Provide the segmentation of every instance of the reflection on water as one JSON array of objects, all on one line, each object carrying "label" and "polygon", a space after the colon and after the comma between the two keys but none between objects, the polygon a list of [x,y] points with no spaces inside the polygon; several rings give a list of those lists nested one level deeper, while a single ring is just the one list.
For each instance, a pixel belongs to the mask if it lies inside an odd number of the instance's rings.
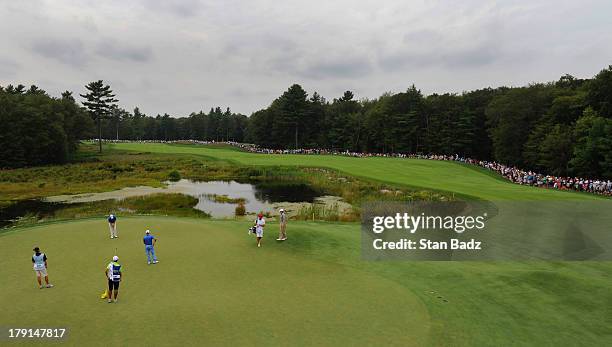
[{"label": "reflection on water", "polygon": [[275,204],[282,202],[312,202],[322,193],[303,183],[281,182],[258,182],[216,181],[200,182],[183,179],[176,182],[167,182],[168,186],[164,188],[159,188],[144,186],[126,188],[109,192],[54,196],[46,198],[46,202],[80,203],[112,199],[119,200],[134,196],[142,196],[159,193],[181,193],[198,198],[198,204],[193,208],[209,213],[214,217],[229,217],[234,215],[236,204],[215,202],[211,200],[210,195],[226,195],[230,198],[242,198],[246,200],[245,205],[247,213],[256,213],[260,211],[271,212],[275,211]]},{"label": "reflection on water", "polygon": [[224,203],[215,202],[211,200],[210,195],[226,195],[230,198],[242,198],[246,200],[245,205],[247,213],[255,213],[260,211],[271,212],[275,210],[275,203],[284,202],[313,202],[315,198],[319,195],[318,192],[307,185],[303,184],[265,183],[258,182],[254,184],[248,183],[242,183],[235,181],[223,181],[195,182],[187,180],[182,180],[172,185],[175,189],[179,189],[182,193],[193,196],[199,199],[198,203],[195,208],[209,213],[214,217],[226,217],[233,216],[235,212],[236,204]]},{"label": "reflection on water", "polygon": [[269,182],[259,182],[251,186],[254,190],[255,199],[271,203],[282,202],[312,202],[323,193],[306,184],[301,183]]}]

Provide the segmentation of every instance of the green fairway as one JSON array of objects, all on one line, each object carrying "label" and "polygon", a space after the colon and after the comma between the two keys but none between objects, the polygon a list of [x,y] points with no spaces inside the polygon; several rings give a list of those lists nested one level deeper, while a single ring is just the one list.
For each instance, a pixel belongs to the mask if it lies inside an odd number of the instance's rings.
[{"label": "green fairway", "polygon": [[[290,224],[288,241],[281,243],[274,241],[277,225],[270,223],[262,249],[256,248],[254,237],[246,233],[247,223],[232,221],[207,221],[185,218],[157,217],[122,218],[119,225],[120,239],[109,240],[106,221],[93,219],[18,229],[0,235],[2,281],[0,285],[0,326],[64,326],[70,328],[70,345],[237,345],[493,345],[604,345],[612,343],[609,326],[612,316],[609,306],[612,299],[609,263],[488,263],[368,262],[360,260],[359,226],[355,224],[296,222]],[[106,284],[103,271],[116,246],[125,271],[118,304],[109,304],[98,298]],[[49,275],[56,288],[39,290],[29,259],[33,245],[39,245],[49,256]],[[151,228],[159,240],[157,251],[160,261],[157,265],[147,265],[141,239],[144,228]]]},{"label": "green fairway", "polygon": [[150,143],[120,143],[112,146],[118,149],[146,152],[162,153],[193,154],[200,155],[246,165],[293,165],[313,167],[325,167],[341,171],[354,176],[396,184],[451,192],[488,200],[508,199],[517,200],[538,200],[595,199],[599,197],[588,194],[542,189],[514,184],[488,174],[477,168],[451,162],[428,160],[372,157],[368,158],[360,158],[325,155],[272,155],[248,153],[231,148],[225,148],[205,146],[174,145]]}]

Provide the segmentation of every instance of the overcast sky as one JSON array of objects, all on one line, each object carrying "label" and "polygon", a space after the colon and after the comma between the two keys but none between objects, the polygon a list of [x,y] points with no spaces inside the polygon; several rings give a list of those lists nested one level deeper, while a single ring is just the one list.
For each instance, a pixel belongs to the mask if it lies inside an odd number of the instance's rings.
[{"label": "overcast sky", "polygon": [[246,1],[150,0],[23,0],[0,0],[0,84],[35,84],[56,96],[66,89],[83,94],[86,82],[102,79],[111,85],[120,100],[120,106],[129,109],[138,106],[149,115],[164,113],[180,116],[215,106],[228,107],[247,115],[266,106],[293,83],[299,83],[310,93],[317,91],[330,100],[351,89],[359,98],[375,98],[388,91],[399,92],[414,84],[425,93],[458,92],[489,86],[524,85],[534,81],[552,81],[567,73],[583,78],[590,77],[612,63],[612,1],[389,1],[330,0],[284,1],[250,0]]}]

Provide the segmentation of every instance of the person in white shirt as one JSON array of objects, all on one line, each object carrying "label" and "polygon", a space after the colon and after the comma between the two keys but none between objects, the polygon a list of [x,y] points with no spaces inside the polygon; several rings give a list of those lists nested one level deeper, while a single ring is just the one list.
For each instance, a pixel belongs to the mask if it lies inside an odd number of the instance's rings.
[{"label": "person in white shirt", "polygon": [[[48,264],[47,261],[47,257],[44,253],[40,252],[39,247],[36,247],[32,250],[36,253],[32,257],[33,268],[37,276],[38,285],[40,289],[47,288],[52,288],[53,286],[49,281],[47,272],[47,268]],[[46,283],[46,287],[42,283],[42,277],[44,277]]]},{"label": "person in white shirt", "polygon": [[257,217],[255,221],[256,234],[257,238],[257,247],[261,247],[261,241],[263,237],[264,230],[265,224],[265,219],[263,215],[264,214],[260,212]]},{"label": "person in white shirt", "polygon": [[[120,281],[122,280],[123,276],[123,270],[121,264],[118,263],[119,259],[118,256],[114,255],[111,261],[107,266],[105,271],[105,275],[108,280],[108,290],[109,294],[108,299],[108,303],[117,302]],[[114,299],[113,296],[113,290],[114,292]]]}]

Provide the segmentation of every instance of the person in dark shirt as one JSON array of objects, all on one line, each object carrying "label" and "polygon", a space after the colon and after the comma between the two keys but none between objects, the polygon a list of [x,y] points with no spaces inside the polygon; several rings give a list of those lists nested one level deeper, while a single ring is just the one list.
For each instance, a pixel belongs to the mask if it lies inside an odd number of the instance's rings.
[{"label": "person in dark shirt", "polygon": [[110,214],[108,218],[109,227],[110,231],[110,237],[111,239],[116,238],[118,238],[116,224],[117,217],[113,214]]}]

